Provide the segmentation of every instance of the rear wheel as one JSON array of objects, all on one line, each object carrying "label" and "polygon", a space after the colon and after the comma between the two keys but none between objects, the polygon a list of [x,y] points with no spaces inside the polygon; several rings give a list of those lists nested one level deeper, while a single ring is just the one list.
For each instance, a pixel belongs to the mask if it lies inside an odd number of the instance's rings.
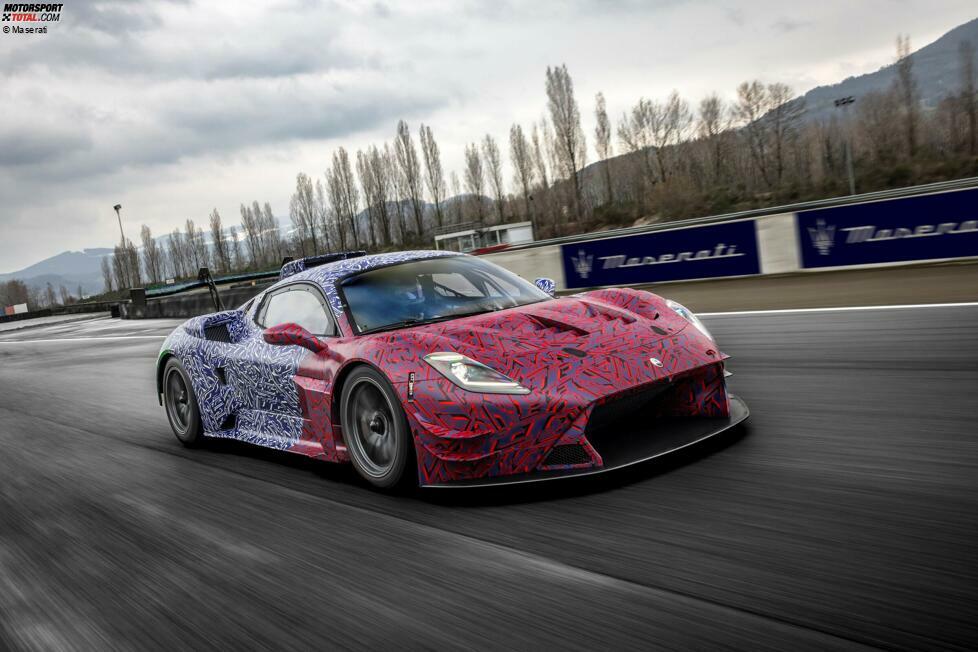
[{"label": "rear wheel", "polygon": [[389,382],[376,370],[365,366],[354,370],[344,383],[341,400],[341,416],[344,439],[353,464],[360,475],[376,487],[386,489],[411,483],[414,459],[412,440],[408,424],[399,400]]},{"label": "rear wheel", "polygon": [[164,404],[169,422],[174,433],[178,440],[186,446],[191,447],[200,445],[203,440],[203,432],[199,409],[187,372],[177,358],[170,358],[164,370]]}]

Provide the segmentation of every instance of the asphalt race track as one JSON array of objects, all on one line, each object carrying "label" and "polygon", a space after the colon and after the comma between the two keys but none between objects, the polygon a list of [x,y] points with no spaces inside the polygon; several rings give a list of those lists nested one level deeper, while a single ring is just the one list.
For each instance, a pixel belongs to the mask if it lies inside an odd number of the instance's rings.
[{"label": "asphalt race track", "polygon": [[978,636],[978,305],[950,307],[716,315],[704,319],[732,358],[731,386],[753,409],[747,432],[615,475],[496,490],[431,490],[397,498],[370,491],[347,469],[225,442],[195,452],[183,449],[172,435],[154,393],[153,366],[161,338],[177,321],[118,322],[109,318],[0,333],[0,648],[407,648],[850,649],[974,649]]}]

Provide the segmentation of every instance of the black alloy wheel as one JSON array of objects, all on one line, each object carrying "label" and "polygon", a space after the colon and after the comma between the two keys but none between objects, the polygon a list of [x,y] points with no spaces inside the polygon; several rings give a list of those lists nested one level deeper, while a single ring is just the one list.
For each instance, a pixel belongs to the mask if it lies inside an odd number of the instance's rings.
[{"label": "black alloy wheel", "polygon": [[174,433],[178,440],[186,446],[191,447],[199,445],[203,440],[202,426],[198,404],[186,371],[178,359],[174,357],[168,361],[164,371],[164,404],[169,422]]},{"label": "black alloy wheel", "polygon": [[411,434],[400,402],[389,382],[377,371],[370,367],[363,366],[354,370],[344,383],[341,401],[341,421],[344,439],[354,467],[363,478],[378,488],[387,489],[409,483],[412,478],[414,458]]}]

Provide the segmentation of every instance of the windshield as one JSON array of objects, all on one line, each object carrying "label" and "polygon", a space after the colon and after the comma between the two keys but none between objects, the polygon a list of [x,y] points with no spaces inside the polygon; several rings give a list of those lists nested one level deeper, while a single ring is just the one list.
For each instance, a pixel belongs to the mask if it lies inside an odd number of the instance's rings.
[{"label": "windshield", "polygon": [[340,285],[353,322],[360,333],[403,327],[503,309],[551,299],[549,295],[518,276],[484,260],[466,256],[454,256],[413,261],[368,271],[346,279]]}]

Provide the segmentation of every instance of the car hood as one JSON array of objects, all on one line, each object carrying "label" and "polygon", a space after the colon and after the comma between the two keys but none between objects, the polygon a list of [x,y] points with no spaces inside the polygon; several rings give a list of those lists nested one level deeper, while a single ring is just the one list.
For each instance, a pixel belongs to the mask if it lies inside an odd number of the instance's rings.
[{"label": "car hood", "polygon": [[[418,358],[433,352],[458,352],[489,366],[532,389],[541,389],[558,384],[554,374],[602,373],[620,378],[621,374],[607,370],[620,365],[622,374],[637,366],[644,371],[639,383],[678,373],[707,362],[723,359],[715,349],[715,344],[667,306],[662,298],[650,293],[631,290],[602,290],[400,331],[400,338],[410,338]],[[437,372],[424,368],[422,378],[439,378]],[[654,357],[662,366],[649,362]]]}]

